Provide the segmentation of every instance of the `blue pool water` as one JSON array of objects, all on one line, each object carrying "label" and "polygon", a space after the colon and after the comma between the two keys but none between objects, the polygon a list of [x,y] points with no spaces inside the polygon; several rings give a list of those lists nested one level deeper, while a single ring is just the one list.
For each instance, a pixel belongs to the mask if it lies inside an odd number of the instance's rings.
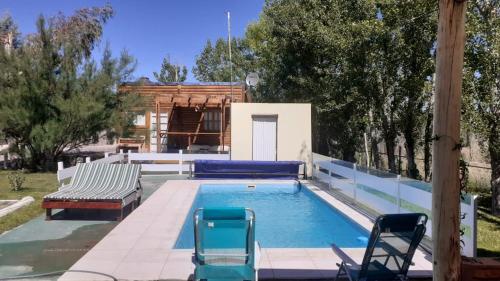
[{"label": "blue pool water", "polygon": [[256,214],[256,238],[260,243],[262,247],[273,248],[325,248],[334,243],[341,247],[347,247],[351,248],[366,247],[366,243],[369,233],[360,226],[329,205],[306,188],[296,184],[257,184],[254,189],[248,188],[246,184],[209,184],[201,186],[177,240],[175,248],[182,249],[194,248],[194,239],[192,215],[195,209],[202,207],[211,207],[224,206],[245,207],[253,209]]}]

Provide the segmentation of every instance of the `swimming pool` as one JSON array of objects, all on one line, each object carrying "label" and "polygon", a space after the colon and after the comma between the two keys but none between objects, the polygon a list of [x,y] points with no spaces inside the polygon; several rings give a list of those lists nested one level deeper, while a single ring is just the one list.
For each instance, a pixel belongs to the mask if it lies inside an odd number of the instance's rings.
[{"label": "swimming pool", "polygon": [[289,183],[287,184],[257,184],[250,188],[245,184],[202,184],[199,189],[190,211],[187,216],[174,248],[179,249],[185,249],[194,248],[193,227],[192,214],[198,207],[237,206],[251,208],[256,212],[256,238],[260,243],[262,247],[271,248],[329,248],[333,242],[340,247],[355,248],[366,248],[366,242],[369,232],[337,210],[329,205],[304,186]]}]

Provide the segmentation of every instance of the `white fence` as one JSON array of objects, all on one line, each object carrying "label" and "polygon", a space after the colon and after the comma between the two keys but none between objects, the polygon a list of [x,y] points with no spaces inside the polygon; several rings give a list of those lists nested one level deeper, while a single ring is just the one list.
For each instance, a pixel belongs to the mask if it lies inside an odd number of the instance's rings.
[{"label": "white fence", "polygon": [[[129,151],[126,155],[121,149],[121,153],[109,157],[109,153],[105,153],[105,158],[92,161],[89,156],[85,160],[86,163],[112,163],[124,161],[127,154],[128,163],[137,163],[141,164],[141,172],[158,172],[162,173],[167,172],[174,172],[179,174],[188,173],[190,168],[190,163],[195,160],[229,160],[229,154],[186,154],[181,150],[177,153],[134,153]],[[66,179],[71,178],[74,174],[76,170],[76,166],[65,168],[64,169],[63,162],[58,162],[57,178],[60,183]],[[168,162],[166,163],[160,163],[162,162]]]},{"label": "white fence", "polygon": [[[76,170],[76,166],[69,167],[64,169],[63,162],[58,162],[58,165],[57,178],[60,183],[64,180],[72,177],[74,174]],[[94,161],[91,161],[90,156],[85,159],[86,164],[91,162],[96,163],[112,163],[119,162],[124,160],[124,154],[122,153],[111,156],[109,156],[109,153],[105,153],[105,157]]]},{"label": "white fence", "polygon": [[[432,229],[432,185],[425,182],[402,177],[397,175],[373,169],[359,168],[356,164],[313,153],[313,178],[325,183],[330,187],[352,199],[355,204],[362,204],[381,214],[418,212],[427,214],[429,218],[426,235],[431,239]],[[476,212],[477,214],[476,200],[477,196],[466,195],[461,200],[461,211],[464,216],[461,222],[461,227],[463,234],[461,238],[464,243],[462,253],[467,256],[475,256],[477,241]]]},{"label": "white fence", "polygon": [[[142,168],[140,169],[144,172],[176,172],[181,174],[189,172],[191,162],[195,160],[229,160],[229,154],[189,154],[185,153],[181,150],[177,153],[138,153],[128,152],[128,163],[141,163]],[[160,163],[162,162],[168,162],[166,163]]]}]

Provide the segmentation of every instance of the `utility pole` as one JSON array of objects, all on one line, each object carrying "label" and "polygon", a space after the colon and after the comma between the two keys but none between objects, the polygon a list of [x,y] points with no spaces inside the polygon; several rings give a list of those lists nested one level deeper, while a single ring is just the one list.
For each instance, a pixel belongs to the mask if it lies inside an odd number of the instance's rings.
[{"label": "utility pole", "polygon": [[466,5],[466,0],[439,0],[439,14],[437,40],[436,85],[433,127],[434,131],[432,171],[433,178],[432,183],[432,228],[433,250],[433,281],[459,281],[461,260],[460,251],[460,184],[459,180],[460,138],[460,117],[462,78],[465,37],[464,27],[465,23]]}]

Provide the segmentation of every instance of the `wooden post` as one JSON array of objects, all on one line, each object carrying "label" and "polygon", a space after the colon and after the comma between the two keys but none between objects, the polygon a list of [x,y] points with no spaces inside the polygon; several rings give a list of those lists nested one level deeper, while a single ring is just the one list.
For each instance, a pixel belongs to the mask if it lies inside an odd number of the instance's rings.
[{"label": "wooden post", "polygon": [[160,133],[161,135],[161,128],[160,109],[160,105],[159,101],[156,100],[156,129],[157,149],[157,153],[160,153],[161,151],[161,138]]},{"label": "wooden post", "polygon": [[465,35],[464,30],[466,4],[465,0],[439,0],[439,15],[437,39],[436,84],[433,127],[434,133],[432,171],[433,178],[432,207],[433,271],[433,281],[460,281],[460,265],[461,265],[459,228],[460,224],[460,203],[459,164],[460,150],[459,146],[460,138],[460,111],[463,63]]},{"label": "wooden post", "polygon": [[225,127],[226,129],[225,122],[225,112],[226,104],[225,106],[225,101],[224,99],[222,106],[222,112],[221,121],[223,133],[222,138],[222,146],[221,151],[224,152],[225,150]]},{"label": "wooden post", "polygon": [[223,110],[222,108],[222,104],[221,104],[219,120],[220,129],[219,136],[219,146],[222,146],[223,134],[223,125],[222,114]]}]

